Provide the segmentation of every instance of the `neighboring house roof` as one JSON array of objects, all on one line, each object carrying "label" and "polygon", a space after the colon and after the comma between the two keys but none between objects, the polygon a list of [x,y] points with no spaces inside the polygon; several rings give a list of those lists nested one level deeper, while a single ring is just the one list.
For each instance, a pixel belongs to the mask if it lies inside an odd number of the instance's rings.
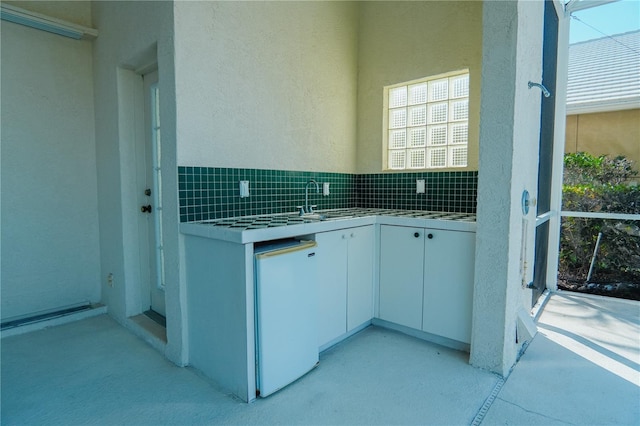
[{"label": "neighboring house roof", "polygon": [[588,113],[640,108],[640,30],[573,44],[569,46],[568,80],[567,93],[567,114]]}]

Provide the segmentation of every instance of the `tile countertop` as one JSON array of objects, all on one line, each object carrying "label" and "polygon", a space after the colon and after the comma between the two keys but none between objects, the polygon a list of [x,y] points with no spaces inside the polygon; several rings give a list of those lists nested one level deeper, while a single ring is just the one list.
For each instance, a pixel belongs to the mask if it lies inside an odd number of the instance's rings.
[{"label": "tile countertop", "polygon": [[345,209],[321,210],[316,212],[325,218],[302,217],[294,213],[236,217],[196,222],[180,223],[180,232],[184,234],[222,240],[242,244],[307,235],[323,232],[374,224],[380,224],[475,232],[476,228],[476,214],[439,212],[415,210],[349,208]]}]

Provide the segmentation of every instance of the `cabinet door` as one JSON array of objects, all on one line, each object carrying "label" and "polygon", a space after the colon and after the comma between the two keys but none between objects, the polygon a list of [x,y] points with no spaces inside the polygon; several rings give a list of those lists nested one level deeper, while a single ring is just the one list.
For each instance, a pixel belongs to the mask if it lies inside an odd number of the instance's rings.
[{"label": "cabinet door", "polygon": [[380,275],[379,314],[381,319],[417,329],[421,329],[422,319],[423,287],[424,235],[424,229],[396,226],[383,225],[379,228],[381,232],[380,247]]},{"label": "cabinet door", "polygon": [[319,347],[325,344],[346,332],[347,277],[347,242],[344,231],[334,231],[315,234],[317,244],[316,257],[318,277],[318,343]]},{"label": "cabinet door", "polygon": [[426,229],[427,237],[425,241],[425,269],[423,323],[423,331],[435,334],[466,343],[470,344],[474,273],[475,247],[475,233],[467,232],[436,230]]},{"label": "cabinet door", "polygon": [[347,330],[349,331],[372,319],[373,315],[373,284],[374,226],[366,226],[343,231],[348,235],[348,268],[347,301]]}]

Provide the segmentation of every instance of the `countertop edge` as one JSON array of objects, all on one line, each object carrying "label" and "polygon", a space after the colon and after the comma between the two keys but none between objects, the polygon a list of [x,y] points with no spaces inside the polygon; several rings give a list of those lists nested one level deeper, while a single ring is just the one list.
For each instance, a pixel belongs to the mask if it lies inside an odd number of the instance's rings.
[{"label": "countertop edge", "polygon": [[215,227],[205,223],[196,223],[192,222],[180,223],[179,229],[181,234],[220,240],[235,243],[244,244],[309,235],[313,234],[376,224],[425,228],[469,232],[476,232],[476,222],[471,222],[451,220],[399,217],[380,215],[362,216],[298,224],[269,228],[242,230],[232,229],[221,227]]}]

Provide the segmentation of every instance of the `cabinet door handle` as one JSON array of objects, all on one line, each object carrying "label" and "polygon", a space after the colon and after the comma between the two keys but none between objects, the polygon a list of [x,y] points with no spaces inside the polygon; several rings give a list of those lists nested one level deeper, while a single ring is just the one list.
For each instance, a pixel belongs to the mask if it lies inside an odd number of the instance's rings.
[{"label": "cabinet door handle", "polygon": [[428,239],[433,239],[434,235],[431,233],[430,233],[427,235]]},{"label": "cabinet door handle", "polygon": [[415,232],[414,235],[415,238],[418,238],[420,236],[419,232]]}]

